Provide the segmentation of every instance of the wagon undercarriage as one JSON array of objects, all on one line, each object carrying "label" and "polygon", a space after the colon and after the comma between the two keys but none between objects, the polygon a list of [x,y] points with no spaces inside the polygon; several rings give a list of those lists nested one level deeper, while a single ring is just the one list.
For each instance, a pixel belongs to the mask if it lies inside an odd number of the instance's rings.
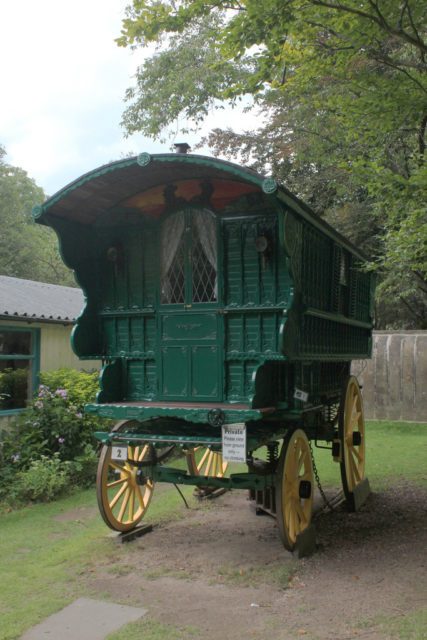
[{"label": "wagon undercarriage", "polygon": [[[277,411],[272,408],[252,410],[246,406],[233,407],[228,415],[253,416],[257,411],[259,420],[245,422],[247,472],[227,473],[228,463],[223,460],[221,428],[226,419],[227,406],[183,405],[167,403],[163,405],[150,405],[149,410],[158,413],[162,408],[165,412],[162,417],[145,421],[125,420],[118,423],[110,433],[100,432],[95,435],[103,443],[97,478],[99,507],[105,521],[112,529],[123,532],[132,530],[139,524],[148,509],[155,483],[159,482],[194,486],[212,491],[216,489],[245,489],[257,504],[276,517],[280,536],[286,549],[294,550],[301,535],[310,527],[315,487],[311,441],[322,440],[330,449],[335,461],[340,464],[343,489],[349,507],[352,511],[361,504],[369,491],[364,473],[365,455],[365,437],[362,402],[356,378],[350,377],[344,386],[341,402],[294,412]],[[188,418],[188,410],[204,412],[217,424],[190,422],[176,416],[181,411]],[[184,455],[186,466],[169,466],[168,461],[171,457],[175,463],[180,449]],[[125,405],[117,406],[111,405],[108,410],[124,411]],[[147,408],[144,403],[134,404],[130,410]],[[260,449],[264,450],[262,458],[256,458],[255,453]],[[176,417],[167,417],[167,412],[173,411]]]}]

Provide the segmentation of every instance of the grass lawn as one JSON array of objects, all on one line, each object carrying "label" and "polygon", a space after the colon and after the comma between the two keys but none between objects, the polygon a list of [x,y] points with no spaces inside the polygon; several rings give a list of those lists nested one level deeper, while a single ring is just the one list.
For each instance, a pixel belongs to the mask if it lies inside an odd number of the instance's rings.
[{"label": "grass lawn", "polygon": [[[114,561],[116,545],[106,534],[106,527],[97,512],[95,490],[85,490],[50,504],[31,505],[22,510],[0,514],[0,640],[11,640],[19,637],[28,628],[83,595],[95,597],[97,595],[82,591],[80,576],[88,572],[107,557]],[[367,474],[374,490],[402,478],[427,487],[427,424],[368,423],[367,436]],[[180,497],[173,487],[166,486],[155,492],[146,520],[156,522],[185,517],[185,507]],[[141,637],[141,631],[145,640],[192,637],[191,627],[185,632],[144,620],[134,626],[134,635],[126,635],[127,639]],[[320,478],[325,485],[340,486],[339,466],[332,462],[330,452],[316,449],[316,457]],[[408,629],[397,626],[391,630],[393,637],[404,639],[417,637],[408,633]],[[192,500],[192,487],[182,487],[188,502]],[[424,624],[425,617],[413,621],[414,626]],[[118,639],[122,637],[120,632],[113,637]]]}]

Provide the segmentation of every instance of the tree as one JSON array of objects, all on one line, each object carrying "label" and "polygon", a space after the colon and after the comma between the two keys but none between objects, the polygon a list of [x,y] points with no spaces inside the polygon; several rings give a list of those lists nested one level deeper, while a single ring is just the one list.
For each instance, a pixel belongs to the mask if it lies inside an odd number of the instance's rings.
[{"label": "tree", "polygon": [[31,217],[31,210],[33,206],[43,201],[45,197],[43,190],[20,168],[9,165],[4,160],[6,153],[4,148],[0,147],[0,223],[2,230],[0,238],[0,273],[4,275],[66,285],[75,286],[72,274],[63,264],[58,251],[56,238],[51,230],[34,224]]},{"label": "tree", "polygon": [[426,183],[425,156],[427,118],[426,85],[427,26],[424,3],[419,0],[266,0],[262,3],[251,0],[184,0],[177,2],[162,0],[134,0],[124,21],[120,46],[143,46],[155,42],[159,48],[139,69],[136,87],[126,94],[130,104],[122,118],[127,131],[139,130],[157,137],[178,118],[189,118],[198,125],[209,110],[249,95],[263,118],[263,127],[238,135],[229,130],[213,132],[209,139],[216,152],[239,157],[262,170],[273,170],[285,183],[372,255],[372,265],[379,274],[380,323],[384,326],[397,322],[412,326],[427,327],[426,209],[423,200]]}]

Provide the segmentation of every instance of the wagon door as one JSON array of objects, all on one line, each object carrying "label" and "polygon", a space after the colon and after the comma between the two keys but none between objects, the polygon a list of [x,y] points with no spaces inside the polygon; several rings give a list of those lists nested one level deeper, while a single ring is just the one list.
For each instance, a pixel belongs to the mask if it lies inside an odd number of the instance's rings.
[{"label": "wagon door", "polygon": [[198,402],[222,400],[222,367],[218,305],[218,233],[216,217],[208,210],[189,209],[176,212],[162,221],[160,255],[160,307],[159,346],[160,396],[166,400],[189,401]]}]

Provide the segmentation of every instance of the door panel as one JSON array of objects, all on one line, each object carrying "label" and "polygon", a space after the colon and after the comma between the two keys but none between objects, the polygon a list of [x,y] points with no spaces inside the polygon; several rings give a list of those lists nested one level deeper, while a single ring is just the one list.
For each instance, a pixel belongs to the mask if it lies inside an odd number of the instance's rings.
[{"label": "door panel", "polygon": [[218,373],[219,369],[218,354],[218,348],[215,346],[191,346],[191,383],[192,397],[196,400],[219,400],[219,388]]},{"label": "door panel", "polygon": [[219,329],[220,318],[214,313],[179,313],[175,314],[171,313],[162,314],[160,335],[161,341],[161,394],[164,399],[174,400],[217,401],[222,400],[222,363],[220,356],[222,352],[219,346],[219,337],[221,333]]},{"label": "door panel", "polygon": [[187,399],[189,395],[189,383],[188,346],[169,346],[161,348],[162,360],[162,365],[161,369],[162,375],[162,397],[172,399]]},{"label": "door panel", "polygon": [[181,342],[191,342],[195,340],[217,341],[217,317],[215,313],[188,313],[163,314],[162,319],[162,339],[163,343],[168,341]]}]

